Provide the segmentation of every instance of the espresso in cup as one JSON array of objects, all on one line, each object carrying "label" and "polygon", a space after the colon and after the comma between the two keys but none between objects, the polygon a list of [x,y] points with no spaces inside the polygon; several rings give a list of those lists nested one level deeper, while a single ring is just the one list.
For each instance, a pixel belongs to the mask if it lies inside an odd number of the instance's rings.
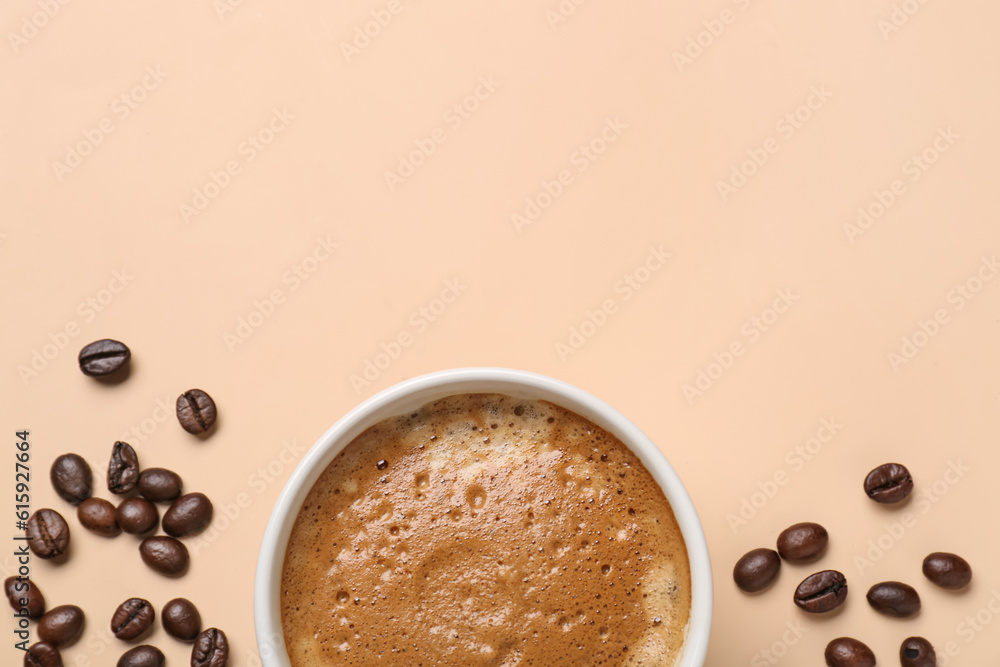
[{"label": "espresso in cup", "polygon": [[291,532],[282,571],[280,616],[292,667],[333,665],[430,666],[673,665],[680,655],[691,610],[691,577],[686,547],[674,514],[659,485],[622,441],[581,416],[546,401],[531,401],[498,394],[461,394],[435,401],[413,412],[379,422],[354,439],[321,474],[302,505]]}]

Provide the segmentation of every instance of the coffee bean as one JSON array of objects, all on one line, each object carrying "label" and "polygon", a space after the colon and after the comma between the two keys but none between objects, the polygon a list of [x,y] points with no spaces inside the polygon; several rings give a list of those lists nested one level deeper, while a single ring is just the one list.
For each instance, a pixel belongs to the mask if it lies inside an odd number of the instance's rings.
[{"label": "coffee bean", "polygon": [[66,501],[76,505],[91,497],[92,487],[92,473],[90,467],[82,457],[73,453],[62,455],[56,458],[50,469],[50,479],[58,495]]},{"label": "coffee bean", "polygon": [[825,652],[826,664],[830,667],[876,667],[876,656],[867,645],[855,639],[847,637],[842,637],[832,640],[827,646]]},{"label": "coffee bean", "polygon": [[18,611],[23,608],[27,608],[29,619],[38,619],[45,613],[45,602],[44,597],[38,587],[29,579],[23,579],[13,576],[4,580],[4,591],[13,610]]},{"label": "coffee bean", "polygon": [[24,661],[24,667],[62,667],[63,665],[60,654],[57,648],[48,642],[38,642],[30,647],[25,654]]},{"label": "coffee bean", "polygon": [[811,575],[801,582],[794,593],[794,601],[797,606],[809,613],[823,613],[831,611],[842,605],[848,595],[848,588],[846,578],[842,573],[832,570],[828,570]]},{"label": "coffee bean", "polygon": [[206,496],[200,493],[189,493],[175,500],[165,513],[163,519],[163,530],[169,535],[176,537],[182,537],[196,534],[202,531],[211,521],[213,514],[213,505]]},{"label": "coffee bean", "polygon": [[157,536],[148,538],[141,543],[139,548],[142,559],[150,568],[166,576],[180,576],[186,571],[189,561],[189,554],[187,548],[178,540],[172,537]]},{"label": "coffee bean", "polygon": [[921,637],[909,637],[901,644],[900,653],[900,659],[902,667],[936,667],[936,654],[932,645],[925,639]]},{"label": "coffee bean", "polygon": [[116,519],[118,524],[124,532],[137,535],[143,534],[155,530],[159,522],[159,513],[154,504],[143,498],[126,498],[119,505],[116,511]]},{"label": "coffee bean", "polygon": [[867,599],[872,608],[879,612],[889,616],[907,618],[914,616],[920,611],[921,603],[917,591],[907,584],[889,581],[876,584],[872,586],[867,595]]},{"label": "coffee bean", "polygon": [[937,552],[929,555],[924,559],[922,568],[925,576],[933,583],[943,588],[951,590],[958,590],[964,588],[970,584],[972,577],[972,569],[968,562],[959,556],[951,553]]},{"label": "coffee bean", "polygon": [[161,615],[161,621],[166,632],[174,638],[184,641],[194,641],[201,631],[201,619],[198,610],[189,600],[182,598],[175,598],[164,605]]},{"label": "coffee bean", "polygon": [[27,522],[26,534],[29,548],[39,557],[45,559],[57,558],[67,552],[69,546],[70,536],[69,528],[62,516],[56,511],[49,509],[40,509],[30,516]]},{"label": "coffee bean", "polygon": [[78,519],[85,528],[104,537],[115,537],[122,531],[116,520],[116,510],[113,504],[103,498],[89,498],[78,506],[77,511]]},{"label": "coffee bean", "polygon": [[199,389],[191,389],[178,397],[176,404],[177,418],[184,429],[190,433],[197,434],[205,433],[212,428],[217,418],[217,410],[213,399],[205,392]]},{"label": "coffee bean", "polygon": [[128,494],[136,485],[139,477],[140,470],[138,458],[133,448],[128,443],[117,441],[113,448],[108,468],[107,481],[109,491],[118,495]]},{"label": "coffee bean", "polygon": [[777,541],[777,549],[781,557],[791,562],[802,562],[812,560],[819,557],[825,550],[829,540],[827,530],[821,525],[814,523],[800,523],[789,527],[780,534]]},{"label": "coffee bean", "polygon": [[117,667],[163,667],[165,664],[165,656],[159,649],[150,645],[140,645],[128,651],[121,656],[117,663]]},{"label": "coffee bean", "polygon": [[745,592],[752,593],[762,591],[771,585],[779,573],[781,561],[777,553],[771,549],[758,548],[747,553],[739,560],[734,568],[733,575],[736,585]]},{"label": "coffee bean", "polygon": [[192,650],[191,667],[224,667],[228,664],[229,648],[228,641],[224,632],[215,628],[209,628],[202,632],[198,637]]},{"label": "coffee bean", "polygon": [[864,485],[865,491],[869,498],[880,503],[897,503],[908,497],[913,488],[913,482],[910,474],[905,466],[895,463],[887,463],[876,468],[867,475]]},{"label": "coffee bean", "polygon": [[182,479],[172,471],[161,468],[149,468],[142,470],[138,482],[139,493],[152,502],[172,502],[180,496],[182,491]]},{"label": "coffee bean", "polygon": [[80,636],[83,630],[85,619],[83,611],[79,607],[72,605],[63,605],[54,608],[45,613],[38,622],[37,633],[40,639],[57,647],[63,647],[75,643]]},{"label": "coffee bean", "polygon": [[151,628],[155,619],[155,609],[148,601],[140,598],[130,598],[118,606],[111,620],[111,631],[117,639],[128,640],[137,638]]},{"label": "coffee bean", "polygon": [[110,339],[102,339],[89,344],[80,350],[78,360],[81,371],[88,376],[107,376],[123,370],[128,366],[131,354],[129,348],[123,343]]}]

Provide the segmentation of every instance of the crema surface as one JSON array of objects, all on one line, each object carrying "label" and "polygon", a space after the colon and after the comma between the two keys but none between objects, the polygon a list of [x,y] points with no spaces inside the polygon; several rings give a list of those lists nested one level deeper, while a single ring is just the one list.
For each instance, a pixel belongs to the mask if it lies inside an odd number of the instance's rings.
[{"label": "crema surface", "polygon": [[322,473],[304,502],[293,527],[283,566],[281,607],[285,640],[293,667],[340,665],[551,667],[555,665],[672,665],[680,652],[691,606],[690,573],[685,544],[668,501],[636,456],[615,437],[578,415],[547,402],[522,400],[494,393],[451,396],[371,427],[349,444]]}]

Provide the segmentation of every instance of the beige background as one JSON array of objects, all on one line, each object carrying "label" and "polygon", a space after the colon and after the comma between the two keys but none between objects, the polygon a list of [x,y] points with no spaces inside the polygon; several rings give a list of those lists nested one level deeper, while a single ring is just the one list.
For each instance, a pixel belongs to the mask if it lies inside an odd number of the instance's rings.
[{"label": "beige background", "polygon": [[[491,3],[400,1],[386,26],[354,53],[345,47],[390,3],[254,0],[99,3],[9,0],[0,12],[2,115],[0,276],[3,286],[3,429],[31,429],[34,507],[55,507],[71,520],[74,554],[62,567],[34,559],[32,570],[51,604],[79,603],[90,616],[84,640],[65,652],[68,665],[111,665],[125,648],[105,630],[115,605],[133,594],[161,604],[184,594],[232,638],[234,666],[258,665],[251,614],[255,552],[273,501],[304,450],[348,408],[399,380],[448,367],[495,364],[540,372],[577,384],[618,406],[654,438],[687,483],[706,527],[717,578],[715,629],[708,665],[820,665],[827,640],[846,633],[864,639],[891,665],[903,637],[919,633],[955,654],[948,665],[993,665],[1000,653],[997,468],[999,279],[996,179],[1000,5],[990,0],[808,3],[769,0],[561,3],[557,0]],[[112,442],[127,435],[145,464],[173,468],[217,503],[214,530],[189,542],[194,564],[183,580],[167,581],[144,567],[130,535],[107,541],[85,533],[46,480],[52,458],[70,450],[86,456],[101,477]],[[730,581],[734,560],[800,519],[821,521],[833,535],[829,555],[817,566],[785,567],[774,590],[751,599]],[[822,566],[844,570],[853,591],[844,610],[832,618],[807,618],[790,603],[796,582]],[[124,340],[134,352],[133,375],[122,385],[102,386],[78,372],[75,356],[82,345],[105,336]],[[891,459],[908,464],[923,495],[901,510],[876,507],[860,491],[867,470]],[[217,433],[200,442],[157,407],[194,385],[212,393],[222,414]],[[881,618],[863,600],[868,586],[885,579],[908,580],[923,594],[924,611],[910,622]],[[953,549],[974,564],[975,586],[959,596],[934,589],[919,573],[924,554]],[[412,174],[391,186],[384,175],[427,138],[443,140]],[[188,650],[158,630],[152,638],[174,665],[187,663]],[[6,447],[0,495],[11,504],[14,450]],[[544,210],[527,226],[511,220],[541,194]],[[401,334],[411,342],[393,359],[375,357]],[[650,246],[672,255],[661,268],[645,271]],[[859,206],[879,213],[878,197],[892,205],[856,228]],[[479,90],[466,119],[448,110]],[[460,295],[448,305],[435,303],[449,280]],[[723,194],[734,167],[753,174]],[[3,664],[21,659],[4,636]],[[382,363],[362,384],[366,361]]]}]

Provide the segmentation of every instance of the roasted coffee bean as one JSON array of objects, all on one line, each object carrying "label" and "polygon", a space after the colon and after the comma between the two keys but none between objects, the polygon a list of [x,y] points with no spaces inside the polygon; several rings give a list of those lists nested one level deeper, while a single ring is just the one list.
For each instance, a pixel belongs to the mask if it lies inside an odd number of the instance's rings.
[{"label": "roasted coffee bean", "polygon": [[165,664],[165,655],[157,648],[150,645],[140,645],[128,651],[121,656],[117,663],[117,667],[163,667]]},{"label": "roasted coffee bean", "polygon": [[89,498],[78,506],[77,511],[78,519],[85,528],[104,537],[115,537],[122,531],[116,520],[116,509],[112,503],[102,498]]},{"label": "roasted coffee bean", "polygon": [[876,468],[867,475],[864,484],[865,491],[869,498],[880,503],[897,503],[908,497],[913,488],[913,482],[910,474],[905,466],[895,463],[887,463]]},{"label": "roasted coffee bean", "polygon": [[924,559],[922,568],[925,576],[933,583],[943,588],[951,590],[958,590],[964,588],[970,584],[972,577],[972,569],[968,562],[959,556],[954,554],[942,552],[937,552],[929,555]]},{"label": "roasted coffee bean", "polygon": [[734,568],[733,575],[736,585],[745,592],[752,593],[762,591],[771,585],[779,573],[781,561],[777,553],[771,549],[758,548],[747,553],[739,560]]},{"label": "roasted coffee bean", "polygon": [[13,610],[18,611],[23,608],[27,608],[29,619],[38,619],[45,613],[45,602],[44,597],[38,587],[29,579],[23,579],[13,576],[4,580],[4,591]]},{"label": "roasted coffee bean", "polygon": [[186,571],[189,561],[189,554],[187,548],[178,540],[172,537],[157,536],[148,538],[141,543],[139,548],[142,559],[150,568],[166,576],[179,576]]},{"label": "roasted coffee bean", "polygon": [[37,633],[40,639],[59,648],[75,643],[83,631],[85,619],[83,611],[79,607],[72,605],[63,605],[54,608],[45,613],[38,622]]},{"label": "roasted coffee bean", "polygon": [[781,557],[791,562],[803,562],[818,558],[825,550],[829,540],[827,530],[821,525],[814,523],[800,523],[789,527],[780,534],[777,541],[777,549]]},{"label": "roasted coffee bean", "polygon": [[202,632],[198,637],[192,650],[191,667],[224,667],[228,664],[229,650],[228,641],[224,632],[215,628],[209,628]]},{"label": "roasted coffee bean", "polygon": [[823,613],[831,611],[842,605],[848,595],[848,588],[846,578],[842,573],[832,570],[828,570],[811,575],[801,582],[794,593],[794,601],[797,606],[809,613]]},{"label": "roasted coffee bean", "polygon": [[66,501],[76,505],[91,497],[92,487],[92,472],[90,467],[82,457],[72,453],[62,455],[56,458],[50,469],[50,479],[58,495]]},{"label": "roasted coffee bean", "polygon": [[102,339],[89,344],[80,350],[78,360],[81,371],[88,376],[107,376],[123,370],[128,366],[131,354],[129,348],[123,343],[110,339]]},{"label": "roasted coffee bean", "polygon": [[205,392],[199,389],[191,389],[178,397],[176,404],[177,417],[182,427],[188,432],[196,435],[209,431],[217,420],[217,410],[213,399]]},{"label": "roasted coffee bean", "polygon": [[213,514],[213,505],[206,496],[200,493],[189,493],[175,500],[165,513],[163,519],[163,530],[169,535],[176,537],[182,537],[196,534],[202,531],[211,522]]},{"label": "roasted coffee bean", "polygon": [[138,457],[133,448],[127,443],[119,441],[114,444],[109,463],[107,477],[108,490],[118,495],[127,494],[136,486],[140,472]]},{"label": "roasted coffee bean", "polygon": [[138,483],[138,490],[141,495],[152,502],[172,502],[180,496],[182,491],[182,479],[172,471],[161,468],[148,468],[141,471]]},{"label": "roasted coffee bean", "polygon": [[201,619],[198,610],[189,600],[182,598],[175,598],[164,605],[161,615],[161,621],[166,632],[174,638],[184,641],[194,641],[201,631]]},{"label": "roasted coffee bean", "polygon": [[30,516],[27,522],[26,534],[28,545],[37,556],[44,559],[56,558],[64,554],[69,549],[70,534],[68,526],[62,516],[56,511],[49,509],[40,509]]},{"label": "roasted coffee bean", "polygon": [[916,590],[904,583],[891,581],[879,583],[871,587],[867,595],[867,599],[872,608],[879,612],[889,616],[908,618],[914,616],[920,611],[921,605],[920,598]]},{"label": "roasted coffee bean", "polygon": [[48,642],[38,642],[30,647],[25,654],[24,663],[24,667],[63,667],[61,656],[57,648]]},{"label": "roasted coffee bean", "polygon": [[921,637],[909,637],[901,644],[900,653],[900,659],[902,667],[936,667],[936,654],[932,645],[925,639]]},{"label": "roasted coffee bean", "polygon": [[876,656],[867,645],[855,639],[847,637],[843,637],[832,640],[827,646],[824,655],[828,667],[876,667]]},{"label": "roasted coffee bean", "polygon": [[130,640],[140,636],[152,627],[155,619],[155,609],[148,601],[140,598],[130,598],[118,606],[111,620],[111,630],[116,638],[124,640]]},{"label": "roasted coffee bean", "polygon": [[156,528],[159,522],[159,513],[154,504],[143,498],[127,498],[119,504],[115,515],[118,524],[124,532],[137,535],[148,533]]}]

